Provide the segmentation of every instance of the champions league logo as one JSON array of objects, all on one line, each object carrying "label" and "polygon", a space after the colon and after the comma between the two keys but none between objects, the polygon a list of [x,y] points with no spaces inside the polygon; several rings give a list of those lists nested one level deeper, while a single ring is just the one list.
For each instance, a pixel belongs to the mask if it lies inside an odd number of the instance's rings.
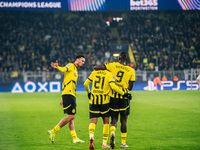
[{"label": "champions league logo", "polygon": [[197,10],[195,9],[200,10],[200,0],[178,0],[179,3],[183,10]]},{"label": "champions league logo", "polygon": [[158,0],[130,0],[130,10],[158,10]]}]

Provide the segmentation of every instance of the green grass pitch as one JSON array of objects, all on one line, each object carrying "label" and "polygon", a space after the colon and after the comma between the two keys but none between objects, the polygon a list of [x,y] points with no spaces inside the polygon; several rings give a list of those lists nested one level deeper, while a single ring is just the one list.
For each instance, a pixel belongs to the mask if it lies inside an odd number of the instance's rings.
[{"label": "green grass pitch", "polygon": [[[65,116],[59,103],[61,99],[61,93],[24,93],[20,94],[0,93],[0,150],[62,150],[66,149],[87,150],[89,137],[88,129],[89,123],[89,112],[88,114],[89,105],[86,92],[77,92],[77,112],[75,120],[75,126],[78,137],[86,142],[82,144],[73,144],[72,141],[68,126],[63,127],[57,134],[55,138],[55,143],[53,146],[48,138],[47,131],[52,128]],[[131,113],[128,119],[128,125],[127,143],[130,147],[126,150],[200,150],[200,91],[156,91],[152,92],[144,91],[132,91],[133,99],[131,102]],[[95,132],[95,149],[101,149],[102,143],[102,119],[99,117]],[[121,149],[120,144],[121,140],[120,135],[120,123],[119,121],[116,133],[116,150]]]}]

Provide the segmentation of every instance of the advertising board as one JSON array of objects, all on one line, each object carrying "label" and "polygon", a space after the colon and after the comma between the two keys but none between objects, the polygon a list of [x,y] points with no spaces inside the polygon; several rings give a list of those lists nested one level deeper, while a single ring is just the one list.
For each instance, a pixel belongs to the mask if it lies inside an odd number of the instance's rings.
[{"label": "advertising board", "polygon": [[140,10],[200,10],[200,1],[198,0],[83,0],[31,0],[3,0],[1,1],[0,2],[0,10],[56,10],[77,11],[98,11],[119,10],[129,10],[133,11]]}]

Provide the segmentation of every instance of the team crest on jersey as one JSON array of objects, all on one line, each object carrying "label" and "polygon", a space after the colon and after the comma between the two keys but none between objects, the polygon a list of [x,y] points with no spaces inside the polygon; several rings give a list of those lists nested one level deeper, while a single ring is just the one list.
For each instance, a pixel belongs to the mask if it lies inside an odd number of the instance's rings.
[{"label": "team crest on jersey", "polygon": [[114,76],[112,76],[112,81],[115,81]]},{"label": "team crest on jersey", "polygon": [[72,113],[75,113],[75,109],[74,110],[73,108]]},{"label": "team crest on jersey", "polygon": [[77,75],[78,74],[74,73],[74,77],[77,77]]},{"label": "team crest on jersey", "polygon": [[67,64],[66,67],[69,67],[70,65],[71,64]]}]

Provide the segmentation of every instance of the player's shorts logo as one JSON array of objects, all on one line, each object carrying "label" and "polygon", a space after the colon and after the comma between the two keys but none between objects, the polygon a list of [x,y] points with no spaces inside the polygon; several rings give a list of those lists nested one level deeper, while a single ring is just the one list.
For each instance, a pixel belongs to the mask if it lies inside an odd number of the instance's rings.
[{"label": "player's shorts logo", "polygon": [[73,108],[72,113],[75,113],[75,109],[74,110]]},{"label": "player's shorts logo", "polygon": [[195,9],[199,10],[200,8],[200,0],[178,0],[179,3],[183,10],[197,10]]}]

